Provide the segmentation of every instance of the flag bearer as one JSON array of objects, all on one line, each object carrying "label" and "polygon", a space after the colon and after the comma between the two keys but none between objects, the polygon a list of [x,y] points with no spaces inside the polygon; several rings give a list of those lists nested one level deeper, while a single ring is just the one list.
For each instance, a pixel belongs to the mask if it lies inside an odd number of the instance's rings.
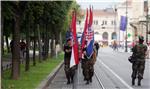
[{"label": "flag bearer", "polygon": [[93,53],[93,54],[89,59],[87,56],[86,47],[87,49],[86,45],[84,49],[83,48],[83,53],[84,55],[82,61],[83,59],[83,71],[84,79],[86,82],[86,84],[89,84],[89,82],[92,82],[92,78],[94,73],[94,64],[95,62],[93,58],[94,58],[94,54],[95,56],[96,58],[96,53]]},{"label": "flag bearer", "polygon": [[68,41],[67,42],[64,46],[64,53],[65,51],[64,60],[64,68],[67,80],[67,84],[69,84],[73,82],[73,78],[75,73],[75,71],[74,67],[70,68],[70,61],[71,57],[72,45],[71,44],[72,42],[70,38],[66,40]]}]

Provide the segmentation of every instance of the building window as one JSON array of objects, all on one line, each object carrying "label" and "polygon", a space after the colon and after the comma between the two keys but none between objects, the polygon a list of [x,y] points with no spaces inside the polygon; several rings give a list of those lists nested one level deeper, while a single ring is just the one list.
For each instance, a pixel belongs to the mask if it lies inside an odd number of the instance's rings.
[{"label": "building window", "polygon": [[104,24],[104,20],[103,20],[101,25],[103,26]]},{"label": "building window", "polygon": [[105,21],[105,25],[107,25],[107,21]]},{"label": "building window", "polygon": [[96,25],[98,25],[98,20],[96,20]]},{"label": "building window", "polygon": [[114,25],[116,25],[116,21],[114,21]]},{"label": "building window", "polygon": [[112,26],[113,25],[116,25],[116,21],[112,20],[114,21],[111,21]]},{"label": "building window", "polygon": [[96,25],[96,20],[94,20],[94,25]]},{"label": "building window", "polygon": [[117,35],[116,32],[113,32],[111,36],[112,40],[117,39]]},{"label": "building window", "polygon": [[96,32],[94,33],[98,35],[99,33],[100,32]]},{"label": "building window", "polygon": [[102,29],[105,29],[105,27],[102,27]]},{"label": "building window", "polygon": [[111,24],[114,25],[114,21],[111,21]]},{"label": "building window", "polygon": [[98,25],[98,20],[95,20],[93,21],[94,25]]}]

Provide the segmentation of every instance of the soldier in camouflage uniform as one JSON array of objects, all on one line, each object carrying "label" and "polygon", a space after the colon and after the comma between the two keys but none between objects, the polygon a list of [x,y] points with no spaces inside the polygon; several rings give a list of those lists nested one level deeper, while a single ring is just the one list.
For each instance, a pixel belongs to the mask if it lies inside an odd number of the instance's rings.
[{"label": "soldier in camouflage uniform", "polygon": [[132,68],[133,71],[131,76],[132,78],[132,85],[135,85],[135,80],[137,76],[138,78],[138,86],[141,86],[141,81],[143,78],[144,71],[145,67],[145,59],[147,48],[147,46],[143,44],[144,40],[144,37],[143,36],[139,36],[139,44],[136,44],[132,49],[134,57],[135,55],[136,60],[134,63],[133,61]]},{"label": "soldier in camouflage uniform", "polygon": [[82,61],[82,66],[84,78],[84,80],[88,81],[85,83],[88,84],[90,83],[88,82],[92,82],[92,78],[94,74],[94,65],[96,56],[96,52],[94,50],[93,56],[92,54],[91,58],[88,58],[86,54],[86,47],[87,49],[86,45],[83,50],[83,55],[84,53]]},{"label": "soldier in camouflage uniform", "polygon": [[86,66],[85,68],[86,59],[85,52],[86,48],[86,44],[85,47],[82,49],[83,53],[81,60],[81,64],[82,72],[84,77],[84,81],[85,79],[86,81],[85,74],[86,76],[85,71]]},{"label": "soldier in camouflage uniform", "polygon": [[71,43],[71,39],[68,39],[67,42],[68,43],[64,45],[64,53],[65,51],[64,60],[64,68],[67,80],[67,84],[69,84],[73,82],[73,78],[75,73],[75,68],[74,67],[70,68],[70,64],[71,54],[72,48]]}]

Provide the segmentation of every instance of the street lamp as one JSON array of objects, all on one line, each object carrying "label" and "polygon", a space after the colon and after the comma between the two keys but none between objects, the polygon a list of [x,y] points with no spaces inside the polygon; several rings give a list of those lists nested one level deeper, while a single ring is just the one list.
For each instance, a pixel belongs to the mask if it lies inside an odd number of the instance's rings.
[{"label": "street lamp", "polygon": [[127,28],[128,20],[127,13],[128,15],[127,8],[128,7],[127,4],[128,4],[127,1],[127,0],[126,1],[126,30],[125,43],[125,52],[127,52],[128,51],[127,46]]},{"label": "street lamp", "polygon": [[148,43],[148,0],[147,0],[146,13],[146,43]]},{"label": "street lamp", "polygon": [[117,36],[116,29],[117,31],[116,26],[117,25],[116,22],[117,11],[116,4],[115,6],[115,16],[114,27],[114,31],[116,35],[115,39],[117,40]]}]

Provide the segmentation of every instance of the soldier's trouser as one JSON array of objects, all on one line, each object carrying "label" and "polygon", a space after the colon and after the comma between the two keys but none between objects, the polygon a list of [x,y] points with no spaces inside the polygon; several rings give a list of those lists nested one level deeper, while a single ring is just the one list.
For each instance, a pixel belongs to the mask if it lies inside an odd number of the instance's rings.
[{"label": "soldier's trouser", "polygon": [[85,71],[85,78],[87,81],[91,80],[94,73],[94,68],[92,64],[88,63],[90,61],[87,61]]},{"label": "soldier's trouser", "polygon": [[92,64],[89,72],[90,78],[91,80],[94,74],[94,68]]},{"label": "soldier's trouser", "polygon": [[68,80],[69,83],[70,81],[70,76],[71,78],[70,73],[69,65],[65,65],[64,68],[67,80]]},{"label": "soldier's trouser", "polygon": [[76,66],[75,66],[71,68],[70,69],[70,76],[72,83],[73,81],[73,80],[75,73]]},{"label": "soldier's trouser", "polygon": [[137,77],[139,78],[137,79],[141,79],[139,80],[143,79],[143,77],[145,66],[145,61],[137,61],[133,63],[132,66],[132,70],[133,70],[132,74],[132,78],[135,79]]},{"label": "soldier's trouser", "polygon": [[69,65],[65,65],[65,68],[64,68],[67,80],[68,80],[69,83],[71,79],[71,82],[73,82],[73,78],[75,73],[75,67],[69,68]]},{"label": "soldier's trouser", "polygon": [[82,66],[81,64],[82,69],[82,73],[85,78],[85,67],[86,69],[85,65],[86,67],[85,63],[86,63],[85,59],[82,59]]}]

